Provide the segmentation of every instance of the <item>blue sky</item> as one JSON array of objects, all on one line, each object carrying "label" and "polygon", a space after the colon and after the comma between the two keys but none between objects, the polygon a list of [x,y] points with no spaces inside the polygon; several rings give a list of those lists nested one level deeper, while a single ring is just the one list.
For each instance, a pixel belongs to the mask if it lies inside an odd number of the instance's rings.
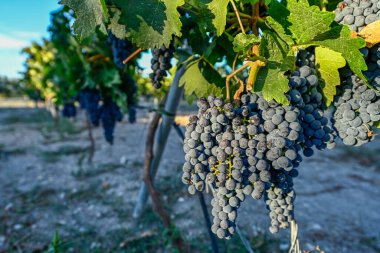
[{"label": "blue sky", "polygon": [[0,75],[5,75],[9,77],[17,77],[19,76],[18,72],[24,69],[23,64],[25,57],[20,54],[22,48],[29,45],[31,41],[39,41],[43,37],[48,37],[47,29],[50,19],[50,12],[60,7],[57,0],[38,0],[34,1],[28,0],[1,0],[0,3]]}]

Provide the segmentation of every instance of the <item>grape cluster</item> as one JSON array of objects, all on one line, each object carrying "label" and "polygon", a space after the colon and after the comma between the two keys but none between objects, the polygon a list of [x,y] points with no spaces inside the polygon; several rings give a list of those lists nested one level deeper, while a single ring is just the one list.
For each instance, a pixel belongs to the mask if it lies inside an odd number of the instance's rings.
[{"label": "grape cluster", "polygon": [[[374,139],[374,125],[380,121],[380,97],[379,93],[380,89],[380,43],[370,48],[364,48],[361,50],[369,71],[363,72],[374,90],[370,88],[359,77],[353,74],[349,67],[343,68],[340,72],[342,83],[338,88],[334,103],[335,109],[333,116],[334,127],[345,145],[354,146],[360,146]],[[359,31],[369,24],[380,18],[380,1],[371,1],[349,2],[345,1],[343,5],[339,4],[340,10],[336,15],[336,20],[344,24],[348,24],[345,20],[350,12],[357,18],[366,16],[365,21],[359,26],[351,25],[350,29],[354,31]],[[343,21],[339,20],[341,15],[347,15]]]},{"label": "grape cluster", "polygon": [[297,61],[298,69],[291,75],[289,85],[292,88],[289,93],[289,101],[300,109],[300,117],[302,133],[298,141],[303,143],[304,147],[303,152],[306,157],[313,155],[313,146],[320,150],[324,150],[326,148],[331,149],[336,146],[336,133],[330,125],[330,121],[323,105],[323,97],[317,86],[318,86],[319,81],[315,67],[315,56],[313,50],[302,50],[298,52]]},{"label": "grape cluster", "polygon": [[279,230],[279,228],[288,228],[289,224],[294,218],[294,206],[295,194],[294,190],[286,191],[273,185],[267,190],[266,199],[266,205],[270,211],[269,215],[271,219],[271,225],[269,229],[271,233],[277,233]]},{"label": "grape cluster", "polygon": [[[338,89],[338,95],[334,103],[336,109],[333,117],[334,121],[334,125],[343,141],[344,144],[352,146],[360,146],[374,139],[373,129],[375,123],[380,121],[380,96],[378,92],[380,91],[380,67],[378,67],[373,71],[370,70],[365,73],[371,82],[370,82],[374,89],[369,88],[359,77],[355,75],[347,68],[343,69],[341,72],[343,82],[342,86]],[[367,55],[367,64],[370,66],[372,60],[380,59],[380,51],[378,46],[376,46],[370,50],[366,49],[363,50],[364,55]]]},{"label": "grape cluster", "polygon": [[[273,101],[267,102],[259,92],[255,94],[243,94],[236,108],[232,103],[224,103],[222,99],[211,96],[207,99],[203,98],[198,101],[198,115],[190,117],[190,122],[186,128],[184,147],[186,161],[183,167],[182,181],[187,184],[189,193],[194,194],[205,189],[206,184],[210,184],[215,190],[212,203],[214,219],[212,230],[219,238],[228,238],[234,233],[236,224],[237,210],[246,197],[250,196],[255,199],[260,199],[271,186],[282,190],[283,195],[289,193],[293,186],[292,178],[298,175],[296,169],[303,158],[298,153],[303,149],[297,142],[300,135],[301,125],[299,120],[300,110],[294,106],[281,105]],[[289,212],[287,220],[278,225],[273,220],[273,227],[285,227],[289,226],[288,220],[292,221],[293,214]]]},{"label": "grape cluster", "polygon": [[104,132],[105,140],[111,144],[113,144],[113,134],[116,123],[116,121],[122,121],[123,117],[123,115],[120,110],[120,109],[115,102],[113,102],[111,98],[107,97],[108,98],[105,98],[102,105],[100,106],[99,111],[100,118]]},{"label": "grape cluster", "polygon": [[151,67],[153,72],[149,75],[152,82],[153,86],[157,89],[161,88],[162,84],[163,78],[167,76],[167,70],[168,70],[172,67],[171,62],[174,53],[174,49],[173,42],[167,47],[163,46],[159,48],[154,49],[152,53],[153,57],[151,61]]},{"label": "grape cluster", "polygon": [[112,50],[114,63],[115,63],[118,68],[124,68],[123,60],[125,60],[129,55],[133,53],[133,46],[131,42],[127,40],[123,40],[118,38],[110,32],[109,33],[108,38],[108,42],[110,45]]},{"label": "grape cluster", "polygon": [[351,30],[356,32],[360,32],[365,26],[376,21],[380,19],[380,0],[345,0],[339,4],[335,12],[336,14],[335,21],[346,25],[349,25]]},{"label": "grape cluster", "polygon": [[215,188],[212,203],[213,221],[212,230],[219,238],[230,238],[235,231],[237,211],[243,201],[249,196],[256,200],[264,198],[271,221],[270,231],[275,234],[281,228],[287,228],[294,217],[294,208],[295,192],[293,188],[293,178],[298,176],[297,168],[302,160],[301,151],[306,156],[312,156],[314,146],[318,149],[333,148],[335,144],[336,134],[327,115],[323,106],[322,96],[317,86],[319,81],[315,67],[315,59],[313,51],[302,50],[297,54],[297,69],[289,75],[289,91],[287,95],[290,105],[281,105],[274,101],[267,102],[260,93],[244,93],[234,104],[224,103],[222,99],[210,96],[206,99],[202,97],[198,102],[198,114],[190,117],[190,122],[186,127],[184,147],[186,161],[183,167],[182,182],[187,184],[189,193],[194,194],[198,191],[203,191],[208,184]]},{"label": "grape cluster", "polygon": [[123,115],[120,109],[116,103],[112,101],[111,97],[105,97],[101,104],[101,96],[99,90],[87,88],[82,90],[78,94],[77,99],[80,104],[82,108],[86,110],[88,114],[90,122],[95,126],[99,126],[100,121],[102,125],[106,141],[113,145],[113,134],[116,123],[116,121],[122,121]]},{"label": "grape cluster", "polygon": [[100,94],[99,90],[95,89],[85,88],[78,93],[77,99],[81,107],[81,108],[86,110],[88,114],[90,122],[95,126],[98,126],[100,117],[99,110],[99,105],[101,97]]},{"label": "grape cluster", "polygon": [[76,108],[73,102],[66,102],[68,103],[64,103],[62,112],[62,116],[68,118],[75,117],[77,112],[76,109]]}]

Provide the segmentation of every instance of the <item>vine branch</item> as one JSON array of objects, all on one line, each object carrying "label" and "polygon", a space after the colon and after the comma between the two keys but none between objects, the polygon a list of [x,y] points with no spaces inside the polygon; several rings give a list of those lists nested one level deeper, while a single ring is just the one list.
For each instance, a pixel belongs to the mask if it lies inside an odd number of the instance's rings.
[{"label": "vine branch", "polygon": [[232,5],[234,10],[239,23],[241,29],[243,34],[245,34],[245,30],[240,17],[239,12],[234,2],[234,0],[230,0],[231,5]]},{"label": "vine branch", "polygon": [[142,51],[142,48],[141,47],[139,48],[124,60],[123,59],[123,64],[126,64],[133,58]]},{"label": "vine branch", "polygon": [[[149,125],[148,134],[147,134],[145,155],[144,172],[144,182],[146,185],[149,193],[151,197],[154,209],[159,216],[163,223],[165,227],[169,229],[169,233],[170,236],[173,236],[170,231],[173,227],[173,224],[169,215],[166,211],[161,204],[161,201],[158,193],[155,189],[153,183],[150,169],[154,154],[153,153],[154,142],[156,133],[161,117],[161,113],[156,111]],[[178,235],[174,238],[170,238],[173,240],[173,245],[177,248],[179,252],[187,253],[187,248],[185,243],[180,235]],[[164,105],[166,100],[166,96],[161,100],[160,106]]]}]

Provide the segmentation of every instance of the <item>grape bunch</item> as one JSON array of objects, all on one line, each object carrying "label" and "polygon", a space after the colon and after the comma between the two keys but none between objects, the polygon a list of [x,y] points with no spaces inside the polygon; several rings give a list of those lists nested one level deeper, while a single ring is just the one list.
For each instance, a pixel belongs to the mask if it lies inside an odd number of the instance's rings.
[{"label": "grape bunch", "polygon": [[99,90],[95,89],[85,88],[78,93],[77,99],[81,107],[81,108],[86,110],[89,117],[90,122],[95,126],[99,125],[100,116],[99,111],[99,105],[101,97],[100,94]]},{"label": "grape bunch", "polygon": [[161,88],[163,79],[167,76],[167,71],[172,67],[171,60],[173,56],[174,52],[174,51],[173,41],[168,47],[163,46],[159,48],[154,49],[152,53],[153,57],[151,61],[151,67],[153,72],[149,75],[152,82],[153,86],[157,89]]},{"label": "grape bunch", "polygon": [[77,112],[76,109],[76,108],[73,102],[66,102],[68,103],[64,103],[62,112],[62,116],[68,118],[75,117]]},{"label": "grape bunch", "polygon": [[330,123],[330,118],[327,114],[323,104],[323,98],[322,94],[318,88],[319,81],[315,67],[315,55],[312,49],[307,50],[299,50],[297,57],[297,70],[292,73],[289,84],[291,88],[289,95],[289,99],[293,105],[297,106],[301,110],[300,117],[302,133],[298,141],[303,143],[304,148],[302,153],[307,157],[313,156],[313,146],[320,150],[324,150],[326,148],[331,149],[336,146],[336,134]]},{"label": "grape bunch", "polygon": [[[342,85],[337,88],[338,93],[334,100],[335,111],[333,117],[334,127],[345,145],[354,146],[360,146],[373,140],[375,135],[373,132],[376,123],[380,122],[380,97],[379,93],[380,89],[380,43],[370,48],[363,48],[361,51],[367,65],[368,69],[364,74],[368,80],[373,89],[369,88],[364,82],[347,67],[343,68],[340,72],[341,78],[343,80]],[[380,1],[361,1],[359,4],[354,2],[353,3],[345,2],[346,4],[340,5],[342,11],[337,13],[336,17],[338,22],[340,13],[348,13],[353,11],[353,14],[358,13],[358,9],[364,9],[363,15],[366,16],[365,21],[360,27],[350,26],[350,30],[359,31],[369,24],[379,19],[380,11]],[[346,24],[343,19],[341,23]]]},{"label": "grape bunch", "polygon": [[120,110],[120,109],[114,101],[113,103],[112,98],[108,97],[104,99],[103,103],[100,107],[99,110],[100,120],[102,124],[103,129],[105,138],[108,143],[113,144],[113,140],[114,140],[113,134],[116,123],[116,121],[122,121],[123,117],[123,115]]},{"label": "grape bunch", "polygon": [[335,17],[335,21],[345,25],[349,25],[351,30],[356,32],[360,32],[365,26],[376,21],[380,19],[380,1],[376,0],[343,0],[345,1],[340,3],[335,11],[336,15]]},{"label": "grape bunch", "polygon": [[214,190],[212,203],[213,224],[211,229],[220,238],[229,238],[234,234],[238,209],[246,197],[250,196],[255,200],[264,199],[268,210],[271,223],[269,230],[274,233],[289,226],[294,217],[294,208],[295,192],[293,188],[293,178],[298,176],[298,168],[302,160],[301,152],[306,156],[312,156],[314,146],[321,150],[335,147],[336,134],[327,115],[323,106],[322,95],[317,86],[319,81],[315,67],[315,57],[312,50],[301,50],[297,56],[297,69],[289,75],[289,91],[287,95],[290,105],[281,105],[274,101],[267,102],[260,93],[244,93],[236,103],[224,103],[222,99],[210,96],[206,99],[202,97],[198,102],[198,114],[190,117],[190,121],[186,128],[184,147],[186,161],[183,167],[182,182],[187,184],[189,193],[194,194],[198,191],[203,191],[209,184]]},{"label": "grape bunch", "polygon": [[124,66],[123,62],[127,57],[133,53],[133,44],[129,41],[125,39],[123,40],[118,38],[110,32],[109,33],[108,38],[108,42],[110,45],[112,50],[114,63],[115,63],[118,68],[124,68]]},{"label": "grape bunch", "polygon": [[271,219],[271,225],[269,229],[271,233],[277,233],[279,230],[279,228],[288,228],[289,224],[294,218],[294,206],[295,194],[294,190],[286,191],[273,185],[266,192],[266,205],[270,211],[269,215]]},{"label": "grape bunch", "polygon": [[[301,125],[299,120],[300,110],[294,106],[281,105],[273,101],[267,102],[260,92],[255,94],[243,94],[236,108],[232,103],[224,103],[222,99],[211,96],[207,99],[203,98],[198,101],[199,110],[197,115],[190,116],[190,122],[186,128],[184,147],[186,161],[183,167],[182,181],[187,184],[189,193],[194,194],[198,191],[203,191],[208,183],[215,189],[212,213],[214,217],[212,231],[220,238],[230,238],[235,230],[237,214],[237,210],[246,197],[250,196],[255,199],[261,199],[270,187],[276,187],[286,194],[292,190],[293,185],[292,178],[298,175],[296,168],[303,159],[299,153],[303,149],[297,142],[300,135]],[[284,228],[288,226],[294,214],[290,213],[286,220],[280,220],[272,221],[273,232],[280,226]]]},{"label": "grape bunch", "polygon": [[[365,74],[372,79],[371,84],[375,89],[369,88],[359,77],[355,75],[347,68],[343,69],[341,72],[343,83],[338,90],[338,95],[334,102],[335,110],[333,118],[334,120],[334,126],[337,130],[345,145],[354,146],[360,146],[374,139],[374,135],[373,131],[375,123],[380,121],[380,96],[378,92],[380,91],[380,66],[374,71],[369,71]],[[370,65],[370,61],[376,58],[380,59],[380,51],[378,45],[370,50],[370,52],[367,57],[367,64]],[[364,52],[369,51],[366,48]]]}]

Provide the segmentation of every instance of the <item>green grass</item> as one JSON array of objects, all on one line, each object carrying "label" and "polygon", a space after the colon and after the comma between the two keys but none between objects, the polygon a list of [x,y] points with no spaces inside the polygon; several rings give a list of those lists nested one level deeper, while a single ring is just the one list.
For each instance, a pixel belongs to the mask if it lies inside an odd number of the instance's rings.
[{"label": "green grass", "polygon": [[82,153],[88,152],[88,147],[81,147],[69,145],[65,145],[67,146],[61,146],[58,150],[52,151],[41,151],[39,155],[45,163],[54,163],[59,161],[62,156],[77,155],[84,154]]},{"label": "green grass", "polygon": [[360,240],[360,242],[361,244],[371,248],[377,252],[380,252],[380,237],[372,236],[374,237],[366,237]]},{"label": "green grass", "polygon": [[14,111],[14,114],[13,111],[11,115],[8,116],[3,118],[0,122],[5,125],[20,124],[43,124],[47,122],[47,121],[51,121],[51,117],[49,113],[45,110],[39,109],[32,109],[22,108],[23,112],[22,114],[17,112],[17,111],[22,109],[6,109],[9,110]]},{"label": "green grass", "polygon": [[[20,109],[5,109],[10,110],[9,115],[1,119],[1,124],[10,126],[15,124],[28,125],[37,130],[43,135],[48,143],[62,140],[66,135],[75,135],[80,133],[86,129],[81,128],[77,128],[73,123],[71,119],[67,119],[62,117],[58,117],[55,121],[51,116],[49,112],[43,109],[31,109],[23,108],[22,114]],[[60,138],[57,141],[54,137],[54,133],[58,133]]]},{"label": "green grass", "polygon": [[24,148],[7,148],[6,145],[2,144],[0,144],[0,159],[6,159],[10,157],[10,156],[19,155],[25,154],[27,150]]},{"label": "green grass", "polygon": [[75,178],[79,179],[86,180],[91,177],[94,177],[105,173],[109,173],[123,167],[123,166],[117,163],[106,163],[104,164],[98,164],[94,166],[90,166],[85,169],[81,167],[77,170],[72,172],[72,174]]}]

